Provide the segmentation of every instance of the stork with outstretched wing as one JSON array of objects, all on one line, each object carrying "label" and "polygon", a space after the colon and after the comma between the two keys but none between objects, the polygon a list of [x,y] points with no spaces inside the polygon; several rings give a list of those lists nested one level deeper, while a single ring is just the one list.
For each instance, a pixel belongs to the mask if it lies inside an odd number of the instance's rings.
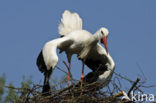
[{"label": "stork with outstretched wing", "polygon": [[[54,69],[58,62],[58,57],[56,51],[58,49],[60,49],[60,53],[64,51],[66,52],[69,65],[68,78],[68,85],[69,83],[70,78],[71,58],[73,54],[77,54],[79,59],[82,60],[82,67],[81,82],[81,86],[82,88],[83,80],[84,64],[85,64],[91,69],[96,72],[98,68],[100,70],[103,72],[97,73],[98,74],[94,81],[97,81],[98,83],[107,84],[107,82],[111,77],[113,73],[115,65],[113,60],[108,52],[107,43],[107,37],[109,33],[107,29],[103,27],[98,30],[94,35],[87,31],[82,29],[82,20],[77,13],[71,13],[71,12],[67,10],[63,13],[62,17],[61,22],[58,27],[59,33],[61,36],[61,38],[58,38],[50,41],[45,44],[39,55],[37,59],[37,65],[40,71],[44,73],[45,78],[44,81],[43,92],[48,92],[50,88],[49,83],[49,79]],[[97,42],[100,42],[104,44],[106,48],[104,48]]]}]

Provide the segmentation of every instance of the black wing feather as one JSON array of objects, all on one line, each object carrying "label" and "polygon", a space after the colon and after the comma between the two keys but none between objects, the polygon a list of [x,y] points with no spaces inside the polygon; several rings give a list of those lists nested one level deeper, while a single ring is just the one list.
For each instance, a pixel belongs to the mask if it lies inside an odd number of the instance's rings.
[{"label": "black wing feather", "polygon": [[40,52],[38,57],[36,63],[40,72],[45,73],[47,70],[47,68],[45,64],[42,52],[42,49],[41,52]]}]

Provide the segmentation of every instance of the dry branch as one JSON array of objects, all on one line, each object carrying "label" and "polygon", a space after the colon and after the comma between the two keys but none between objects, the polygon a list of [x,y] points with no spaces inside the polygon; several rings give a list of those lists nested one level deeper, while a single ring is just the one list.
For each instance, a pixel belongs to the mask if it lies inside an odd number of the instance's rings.
[{"label": "dry branch", "polygon": [[135,88],[137,84],[140,80],[140,78],[137,78],[135,82],[134,82],[132,86],[129,90],[128,92],[128,96],[130,96],[131,91]]},{"label": "dry branch", "polygon": [[[141,82],[139,77],[138,79],[137,77],[136,81],[133,81],[126,77],[115,72],[113,73],[117,76],[109,82],[112,83],[112,87],[104,91],[97,89],[96,91],[96,85],[97,87],[99,86],[100,88],[100,85],[97,85],[96,82],[88,84],[84,84],[83,88],[81,90],[80,86],[77,86],[79,81],[71,77],[71,78],[75,83],[66,88],[61,89],[59,90],[55,90],[55,92],[51,92],[51,95],[44,97],[46,96],[42,96],[41,90],[43,86],[39,85],[33,85],[31,89],[29,88],[19,88],[4,86],[7,88],[15,89],[15,90],[19,91],[23,90],[26,92],[25,97],[20,97],[22,98],[20,102],[21,103],[59,103],[57,102],[64,103],[85,103],[123,103],[125,102],[121,101],[120,97],[123,96],[123,89],[125,89],[126,88],[122,88],[122,84],[121,79],[123,79],[127,81],[129,83],[133,83],[131,87],[128,91],[128,96],[130,96],[130,92],[133,90],[137,90],[141,91],[140,88],[141,87],[147,87],[143,85],[145,82],[146,81]],[[63,72],[67,75],[68,73],[59,67],[57,66],[58,69]],[[68,70],[68,67],[64,61],[64,63]],[[21,95],[20,93],[19,95]]]}]

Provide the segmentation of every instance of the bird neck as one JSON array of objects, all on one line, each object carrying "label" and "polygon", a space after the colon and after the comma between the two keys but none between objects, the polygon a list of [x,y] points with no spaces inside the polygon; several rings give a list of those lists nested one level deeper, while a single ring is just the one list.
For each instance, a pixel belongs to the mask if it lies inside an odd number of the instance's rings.
[{"label": "bird neck", "polygon": [[94,33],[93,37],[95,42],[99,42],[101,40],[102,36],[100,32],[100,30],[99,30],[95,33]]},{"label": "bird neck", "polygon": [[[99,29],[93,36],[94,40],[94,43],[98,43],[101,39],[102,37],[102,35]],[[106,55],[108,59],[108,65],[111,67],[109,68],[113,70],[115,66],[115,64],[112,58],[109,54],[110,53],[104,55]],[[106,52],[105,51],[105,53],[106,53]]]}]

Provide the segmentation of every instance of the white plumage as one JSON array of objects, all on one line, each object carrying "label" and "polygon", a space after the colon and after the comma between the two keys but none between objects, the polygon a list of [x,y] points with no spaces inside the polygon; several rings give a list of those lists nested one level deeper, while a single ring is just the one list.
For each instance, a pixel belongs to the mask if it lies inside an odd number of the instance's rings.
[{"label": "white plumage", "polygon": [[58,31],[61,36],[64,36],[68,34],[73,31],[80,30],[82,29],[82,20],[77,13],[71,13],[71,12],[67,10],[66,9],[62,15],[62,17],[61,21],[58,26]]},{"label": "white plumage", "polygon": [[[109,31],[105,28],[103,27],[101,28],[93,35],[87,31],[82,29],[82,20],[77,13],[69,13],[71,12],[66,10],[63,14],[62,17],[61,22],[58,27],[58,31],[61,36],[65,36],[64,37],[52,40],[46,43],[43,48],[38,58],[37,63],[39,70],[45,74],[50,71],[51,73],[55,67],[56,66],[58,61],[58,57],[56,51],[57,48],[60,49],[60,53],[61,52],[65,51],[67,55],[69,65],[69,69],[70,71],[70,66],[71,58],[73,54],[77,54],[79,59],[83,60],[83,64],[86,64],[89,68],[93,70],[93,72],[97,71],[97,67],[98,69],[99,67],[100,73],[97,73],[98,75],[97,79],[90,82],[95,82],[95,81],[103,85],[104,86],[108,84],[110,80],[114,70],[115,65],[113,60],[109,54],[108,52],[107,43],[107,37],[109,33]],[[47,84],[49,84],[49,80],[50,76],[46,77],[46,74],[45,76],[45,80],[44,85]],[[97,43],[100,41],[103,43],[104,43],[106,49],[105,49]],[[68,77],[70,80],[70,76],[68,73]],[[48,91],[46,90],[45,90],[43,87],[43,91]],[[88,78],[87,78],[88,80],[90,79]],[[102,74],[101,72],[102,70]]]}]

